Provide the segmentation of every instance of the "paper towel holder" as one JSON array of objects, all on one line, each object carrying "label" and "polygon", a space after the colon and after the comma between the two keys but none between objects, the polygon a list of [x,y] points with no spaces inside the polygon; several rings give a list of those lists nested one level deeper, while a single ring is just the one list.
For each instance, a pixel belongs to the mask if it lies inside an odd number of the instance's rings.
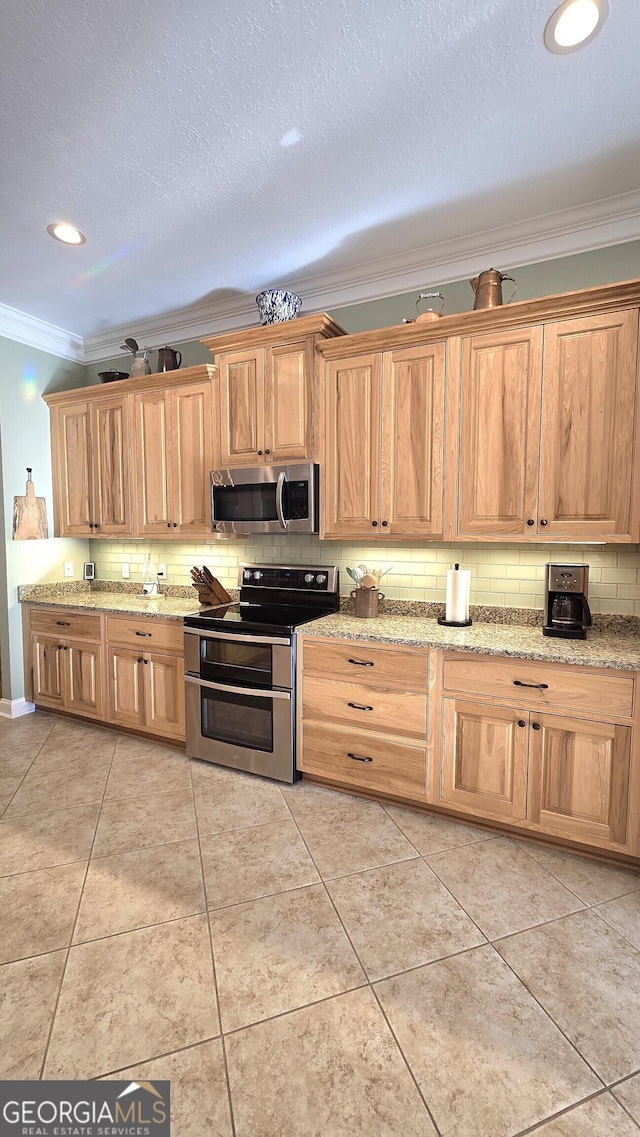
[{"label": "paper towel holder", "polygon": [[[471,618],[464,621],[458,621],[448,620],[445,615],[444,615],[437,618],[437,623],[442,626],[455,627],[461,628],[471,626],[473,622]],[[457,562],[454,569],[459,570],[459,564]]]}]

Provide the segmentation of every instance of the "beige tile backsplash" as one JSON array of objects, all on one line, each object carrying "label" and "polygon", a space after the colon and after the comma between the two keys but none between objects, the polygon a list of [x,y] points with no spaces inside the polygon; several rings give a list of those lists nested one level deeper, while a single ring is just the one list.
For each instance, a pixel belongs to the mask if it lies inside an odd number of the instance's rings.
[{"label": "beige tile backsplash", "polygon": [[456,562],[471,570],[471,603],[512,607],[543,608],[543,570],[546,561],[590,564],[589,598],[593,612],[640,615],[640,545],[577,545],[477,544],[453,545],[400,542],[376,545],[320,541],[316,536],[281,537],[263,536],[228,542],[197,543],[121,541],[92,541],[91,546],[98,579],[121,580],[121,563],[129,562],[132,580],[142,580],[144,557],[150,552],[154,571],[159,563],[166,563],[169,584],[190,584],[189,567],[205,563],[224,585],[236,587],[239,562],[337,564],[341,574],[341,591],[348,592],[353,586],[345,567],[360,563],[382,568],[393,567],[380,586],[390,598],[444,602],[446,570]]}]

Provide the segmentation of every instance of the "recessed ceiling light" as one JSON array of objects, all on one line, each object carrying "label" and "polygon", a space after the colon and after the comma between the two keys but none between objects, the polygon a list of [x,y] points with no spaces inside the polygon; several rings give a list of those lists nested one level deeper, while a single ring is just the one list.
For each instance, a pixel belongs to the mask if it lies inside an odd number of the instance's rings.
[{"label": "recessed ceiling light", "polygon": [[47,232],[54,238],[66,244],[79,245],[86,243],[86,237],[81,231],[71,224],[66,222],[58,222],[47,225]]},{"label": "recessed ceiling light", "polygon": [[607,17],[609,10],[609,0],[566,0],[555,11],[547,22],[544,33],[544,41],[547,48],[553,53],[562,54],[574,51],[586,45],[599,33]]}]

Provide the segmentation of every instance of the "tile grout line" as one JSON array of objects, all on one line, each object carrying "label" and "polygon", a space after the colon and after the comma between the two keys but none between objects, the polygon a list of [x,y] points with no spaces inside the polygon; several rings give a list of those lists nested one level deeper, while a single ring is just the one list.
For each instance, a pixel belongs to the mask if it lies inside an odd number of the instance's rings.
[{"label": "tile grout line", "polygon": [[[332,896],[313,856],[295,816],[292,814],[295,825],[315,868],[319,875],[326,894],[336,914],[338,920],[361,968],[366,981],[364,985],[354,990],[369,988],[395,1043],[399,1054],[414,1085],[421,1101],[438,1137],[443,1137],[429,1106],[422,1092],[414,1074],[383,1009],[372,982],[342,919]],[[329,998],[336,998],[348,992],[341,992]]]},{"label": "tile grout line", "polygon": [[221,1002],[218,986],[214,946],[208,904],[208,894],[201,843],[200,829],[195,788],[194,784],[192,759],[188,757],[189,765],[189,773],[191,785],[195,818],[205,907],[205,913],[210,949],[218,1018],[224,1071],[232,1137],[236,1137],[236,1130],[233,1105],[223,1024]]},{"label": "tile grout line", "polygon": [[[497,941],[488,940],[488,944],[495,952],[499,959],[501,959],[518,981],[542,1010],[545,1015],[561,1034],[565,1039],[572,1049],[591,1071],[600,1083],[603,1088],[606,1088],[606,1084],[593,1067],[578,1049],[576,1045],[572,1042],[547,1009],[534,994],[529,988],[523,979],[518,975],[495,945]],[[548,921],[547,924],[555,923],[577,914],[575,913],[569,913],[564,916]],[[480,932],[481,930],[461,902],[457,901],[465,913],[473,922]],[[440,880],[441,879],[435,868],[433,870]],[[519,931],[510,935],[517,935],[521,934]],[[523,932],[529,931],[533,929],[522,929]],[[509,935],[501,938],[504,939],[509,938]],[[534,927],[546,926],[544,925],[538,925]],[[442,882],[446,889],[446,884],[442,881]],[[587,909],[582,909],[578,911],[584,911]]]},{"label": "tile grout line", "polygon": [[584,1105],[601,1097],[611,1096],[609,1089],[606,1087],[595,1091],[583,1099],[564,1108],[546,1118],[523,1130],[514,1135],[514,1137],[527,1137],[541,1131],[544,1126],[561,1118],[580,1108]]},{"label": "tile grout line", "polygon": [[[623,892],[607,899],[589,903],[559,877],[539,861],[529,849],[515,837],[513,838],[521,849],[541,868],[543,868],[554,879],[575,896],[585,907],[590,909],[595,908],[599,905],[609,903],[640,891],[640,874],[638,878],[638,884],[627,892]],[[615,870],[619,867],[616,865],[611,865],[607,862],[599,862],[594,860],[594,864],[604,867],[610,867]],[[580,857],[580,852],[576,850],[575,855]]]},{"label": "tile grout line", "polygon": [[91,860],[91,855],[97,832],[103,803],[117,745],[116,739],[109,764],[102,797],[96,820],[91,846],[88,853],[85,871],[79,894],[78,902],[67,949],[56,1000],[54,1006],[40,1070],[39,1079],[42,1080],[47,1059],[65,978],[74,935],[84,894],[84,890]]},{"label": "tile grout line", "polygon": [[38,748],[24,774],[20,776],[20,780],[18,785],[8,801],[0,813],[0,820],[5,820],[5,815],[10,806],[23,784],[24,780],[31,771],[33,766],[45,744],[53,732],[56,724],[54,723]]}]

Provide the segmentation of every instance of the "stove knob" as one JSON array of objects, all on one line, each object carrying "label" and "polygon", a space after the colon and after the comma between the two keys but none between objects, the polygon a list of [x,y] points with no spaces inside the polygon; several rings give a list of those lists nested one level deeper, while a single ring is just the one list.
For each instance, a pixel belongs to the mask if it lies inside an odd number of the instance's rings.
[{"label": "stove knob", "polygon": [[263,578],[263,574],[260,570],[256,570],[253,575],[255,580],[259,580]]},{"label": "stove knob", "polygon": [[316,582],[319,584],[323,584],[326,582],[327,578],[326,574],[322,573],[319,573],[316,578]]},{"label": "stove knob", "polygon": [[304,576],[304,582],[308,584],[313,582],[315,578],[313,573],[306,573]]},{"label": "stove knob", "polygon": [[245,569],[243,575],[243,579],[247,581],[251,579],[252,575],[251,570],[247,569]]}]

